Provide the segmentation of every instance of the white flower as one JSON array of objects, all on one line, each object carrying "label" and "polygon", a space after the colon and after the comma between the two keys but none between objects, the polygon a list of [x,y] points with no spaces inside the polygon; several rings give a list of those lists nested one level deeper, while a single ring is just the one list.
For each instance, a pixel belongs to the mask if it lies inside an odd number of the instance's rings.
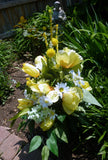
[{"label": "white flower", "polygon": [[80,84],[84,85],[83,78],[82,76],[81,78],[81,73],[79,69],[78,68],[78,73],[77,74],[72,70],[69,72],[72,76],[74,84],[79,87],[80,87]]},{"label": "white flower", "polygon": [[37,56],[35,59],[35,64],[36,68],[37,68],[41,71],[42,71],[43,65],[42,60],[46,65],[46,61],[45,57],[41,56]]},{"label": "white flower", "polygon": [[37,107],[33,107],[31,111],[28,111],[28,119],[34,119],[34,120],[38,118],[39,118],[38,109]]},{"label": "white flower", "polygon": [[56,84],[54,89],[56,90],[54,91],[57,91],[60,97],[61,98],[62,98],[62,94],[68,91],[69,90],[69,86],[68,88],[67,83],[61,83],[63,82],[59,83]]},{"label": "white flower", "polygon": [[51,91],[47,94],[47,96],[52,102],[53,103],[57,102],[59,99],[59,95],[58,91],[53,90]]},{"label": "white flower", "polygon": [[45,108],[52,105],[52,101],[47,97],[46,96],[42,96],[39,98],[39,102],[42,107]]}]

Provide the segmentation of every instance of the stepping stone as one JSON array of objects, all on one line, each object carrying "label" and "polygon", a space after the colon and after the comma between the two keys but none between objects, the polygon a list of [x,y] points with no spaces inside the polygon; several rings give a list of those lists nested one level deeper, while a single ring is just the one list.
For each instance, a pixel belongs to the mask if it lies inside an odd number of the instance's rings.
[{"label": "stepping stone", "polygon": [[[0,148],[0,153],[1,159],[6,160],[13,160],[14,158],[17,154],[20,148],[24,142],[23,140],[14,134],[10,134],[9,130],[8,132],[7,129],[4,127],[0,127],[0,143],[1,141]],[[3,132],[4,130],[4,134]]]},{"label": "stepping stone", "polygon": [[9,130],[8,132],[9,128],[7,127],[0,126],[0,145],[10,134]]}]

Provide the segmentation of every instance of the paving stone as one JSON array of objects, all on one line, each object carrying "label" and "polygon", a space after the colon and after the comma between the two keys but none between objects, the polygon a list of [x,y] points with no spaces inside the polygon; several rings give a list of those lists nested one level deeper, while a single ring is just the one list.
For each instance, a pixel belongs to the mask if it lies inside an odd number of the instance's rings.
[{"label": "paving stone", "polygon": [[9,128],[7,127],[0,126],[0,145],[10,134],[9,130],[8,132]]},{"label": "paving stone", "polygon": [[9,138],[6,138],[0,146],[0,150],[1,158],[4,160],[13,160],[13,159],[16,155],[21,146],[24,142],[22,139],[17,136],[13,134],[11,134],[7,137]]}]

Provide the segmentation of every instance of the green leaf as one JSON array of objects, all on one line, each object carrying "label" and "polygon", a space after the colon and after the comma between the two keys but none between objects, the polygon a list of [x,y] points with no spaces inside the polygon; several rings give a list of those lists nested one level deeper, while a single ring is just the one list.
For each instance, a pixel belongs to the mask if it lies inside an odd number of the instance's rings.
[{"label": "green leaf", "polygon": [[57,118],[60,122],[63,122],[65,120],[66,116],[67,115],[58,115]]},{"label": "green leaf", "polygon": [[83,90],[83,101],[96,105],[100,107],[102,107],[102,106],[95,98],[90,92],[84,89]]},{"label": "green leaf", "polygon": [[63,141],[67,143],[68,143],[68,140],[65,132],[60,128],[56,128],[55,131],[55,133],[57,136],[59,138]]},{"label": "green leaf", "polygon": [[49,150],[47,146],[46,145],[42,148],[41,157],[42,155],[42,160],[48,160],[49,154]]},{"label": "green leaf", "polygon": [[20,111],[20,112],[10,119],[10,121],[12,121],[26,114],[27,114],[30,109],[31,108],[26,108]]},{"label": "green leaf", "polygon": [[47,139],[46,143],[49,149],[52,153],[58,157],[58,148],[57,144],[56,137],[55,135],[51,133],[50,137]]},{"label": "green leaf", "polygon": [[37,136],[33,137],[30,144],[29,153],[37,149],[41,144],[42,140],[40,136]]},{"label": "green leaf", "polygon": [[105,130],[99,139],[98,142],[99,143],[100,143],[102,139],[103,139],[107,132]]}]

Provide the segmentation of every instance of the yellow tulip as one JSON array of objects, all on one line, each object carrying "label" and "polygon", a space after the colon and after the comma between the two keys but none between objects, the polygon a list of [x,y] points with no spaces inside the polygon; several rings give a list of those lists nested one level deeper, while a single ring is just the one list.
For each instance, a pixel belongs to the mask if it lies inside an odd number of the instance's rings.
[{"label": "yellow tulip", "polygon": [[58,65],[63,67],[64,68],[71,68],[81,63],[83,59],[80,55],[73,50],[71,50],[66,47],[67,48],[65,48],[57,53],[56,57],[56,61]]},{"label": "yellow tulip", "polygon": [[29,108],[33,106],[33,101],[28,99],[18,99],[19,104],[17,108],[21,110],[26,109],[24,108]]},{"label": "yellow tulip", "polygon": [[36,83],[35,83],[33,79],[31,80],[30,78],[26,78],[27,80],[26,85],[27,83],[28,88],[29,86],[33,92],[41,93],[44,94],[48,94],[48,92],[52,90],[52,89],[48,83],[46,81],[42,80],[41,80]]},{"label": "yellow tulip", "polygon": [[24,63],[23,66],[22,70],[29,75],[36,78],[37,77],[41,74],[40,73],[38,69],[34,66],[28,63]]},{"label": "yellow tulip", "polygon": [[82,99],[83,93],[82,95],[82,90],[80,88],[76,87],[72,87],[72,89],[71,87],[69,91],[64,93],[63,95],[62,104],[63,107],[65,112],[69,115],[73,113],[77,108],[79,104]]}]

